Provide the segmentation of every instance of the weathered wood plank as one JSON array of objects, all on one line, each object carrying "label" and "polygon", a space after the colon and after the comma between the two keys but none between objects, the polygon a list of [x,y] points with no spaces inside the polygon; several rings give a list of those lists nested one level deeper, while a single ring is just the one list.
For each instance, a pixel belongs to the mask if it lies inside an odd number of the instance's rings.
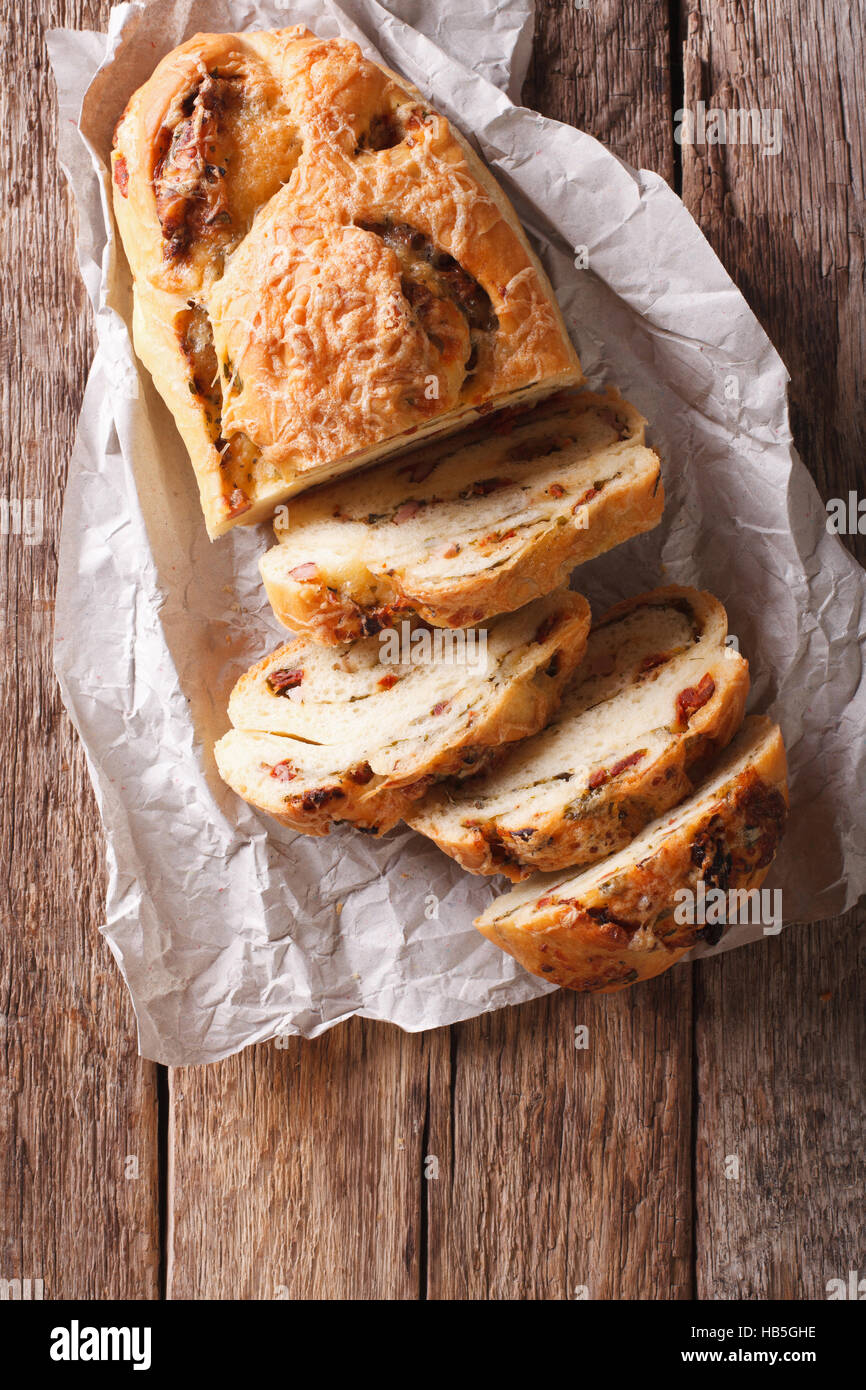
[{"label": "weathered wood plank", "polygon": [[829,1278],[846,1279],[851,1268],[863,1272],[863,1193],[866,1188],[866,1128],[863,1099],[866,1041],[863,1012],[866,947],[862,911],[833,922],[789,929],[779,939],[697,966],[696,1027],[699,1102],[696,1116],[697,1296],[706,1299],[824,1299]]},{"label": "weathered wood plank", "polygon": [[522,1008],[503,1011],[455,1028],[450,1059],[438,1069],[427,1153],[438,1158],[440,1180],[428,1182],[429,1298],[535,1300],[657,1298],[689,1298],[692,1280],[690,1162],[691,1006],[690,967],[683,967],[624,996],[580,996],[562,992]]},{"label": "weathered wood plank", "polygon": [[[283,1053],[268,1045],[217,1067],[173,1075],[173,1226],[170,1296],[273,1297],[277,1284],[297,1297],[571,1297],[577,1285],[588,1285],[593,1297],[651,1295],[658,1285],[681,1297],[689,1288],[690,1215],[689,1191],[690,982],[686,970],[628,1001],[578,1001],[564,996],[453,1029],[454,1078],[446,1029],[420,1040],[357,1021],[312,1045],[294,1043]],[[576,52],[571,24],[598,26],[599,78],[588,106],[583,88],[541,56],[532,74],[535,98],[542,109],[569,119],[596,118],[600,134],[614,121],[622,153],[673,172],[670,118],[652,105],[665,99],[666,9],[663,5],[619,7],[608,3],[587,14],[547,6],[541,17],[542,54]],[[608,1193],[607,1216],[582,1224],[578,1212],[597,1208],[597,1192]],[[588,1021],[592,1039],[588,1052],[574,1049],[574,1024]],[[640,1067],[617,1065],[618,1057],[641,1055]],[[535,1220],[542,1201],[548,1225]],[[393,1150],[397,1134],[407,1150]],[[538,1141],[526,1139],[537,1123]]]},{"label": "weathered wood plank", "polygon": [[[454,1028],[450,1057],[437,1057],[428,1153],[438,1158],[440,1179],[428,1182],[429,1297],[462,1299],[683,1298],[691,1291],[691,981],[688,967],[629,994],[604,998],[558,994],[521,1009],[507,1010]],[[538,9],[535,53],[525,99],[544,113],[580,125],[634,163],[652,167],[671,180],[674,169],[668,69],[667,5],[594,3],[587,10],[543,0]],[[575,1047],[580,1025],[588,1030],[586,1048]]]},{"label": "weathered wood plank", "polygon": [[170,1298],[417,1299],[423,1259],[420,1204],[421,1156],[427,1100],[428,1059],[439,1035],[409,1036],[392,1027],[355,1019],[310,1043],[288,1038],[284,1050],[271,1041],[215,1066],[171,1072],[171,1216],[168,1293]]},{"label": "weathered wood plank", "polygon": [[[42,1280],[44,1298],[154,1298],[158,1291],[157,1108],[154,1067],[136,1058],[134,1018],[108,948],[97,933],[102,917],[102,837],[82,755],[62,708],[51,666],[53,597],[63,480],[92,347],[90,316],[73,258],[70,205],[56,161],[53,86],[43,41],[48,26],[105,27],[108,3],[26,6],[4,0],[0,4],[4,51],[0,96],[6,149],[2,171],[3,249],[0,283],[3,369],[0,402],[4,431],[2,470],[0,732],[4,756],[0,764],[0,915],[0,1111],[4,1118],[0,1162],[0,1278]],[[41,511],[43,534],[38,543],[28,544],[16,516],[32,533]]]},{"label": "weathered wood plank", "polygon": [[[856,9],[838,0],[784,7],[703,1],[683,8],[685,108],[749,108],[782,113],[779,154],[763,156],[760,146],[722,144],[683,146],[683,197],[777,345],[790,372],[794,436],[825,500],[865,486],[866,416],[859,401],[866,364],[866,280],[864,276],[864,102],[866,75]],[[861,909],[838,921],[789,931],[782,938],[697,966],[696,1038],[698,1111],[696,1117],[697,1293],[700,1298],[822,1298],[827,1281],[861,1265],[864,1128],[862,1101],[864,963]],[[861,560],[866,559],[866,537],[842,537]],[[724,1176],[725,1155],[739,1159],[739,1180]]]},{"label": "weathered wood plank", "polygon": [[[792,421],[797,445],[824,498],[866,491],[866,413],[862,405],[862,384],[866,370],[866,133],[866,63],[862,42],[862,9],[843,0],[805,0],[794,8],[765,3],[744,6],[731,0],[702,0],[683,4],[682,33],[685,40],[685,105],[781,112],[781,145],[778,155],[764,155],[761,146],[724,144],[683,146],[683,198],[773,340],[791,374]],[[862,563],[866,562],[866,535],[843,538]]]},{"label": "weathered wood plank", "polygon": [[567,0],[537,0],[535,43],[524,95],[525,103],[549,116],[581,128],[602,141],[613,152],[634,165],[653,169],[672,183],[674,172],[674,146],[672,137],[670,79],[670,44],[668,4],[655,0]]},{"label": "weathered wood plank", "polygon": [[[170,1295],[175,1297],[575,1297],[688,1297],[691,1290],[690,1085],[691,971],[680,970],[628,996],[590,1000],[561,995],[420,1039],[358,1020],[313,1044],[261,1047],[217,1067],[172,1076]],[[11,1118],[1,1156],[3,1192],[1,1277],[44,1278],[46,1296],[155,1296],[157,1227],[155,1070],[135,1060],[131,1011],[95,927],[100,919],[99,830],[81,758],[54,693],[48,648],[55,541],[32,547],[2,536],[5,791],[0,808],[3,854],[2,1109]],[[855,983],[862,959],[849,922],[807,929],[697,967],[697,1296],[808,1296],[857,1265],[855,1193],[863,1187],[853,1068],[863,1049]],[[777,342],[792,371],[797,437],[826,497],[860,485],[864,421],[856,400],[863,364],[862,132],[863,72],[847,5],[806,6],[794,17],[703,0],[687,51],[687,104],[722,90],[728,74],[738,103],[781,107],[798,131],[779,159],[756,159],[750,150],[683,150],[683,184],[688,202]],[[90,350],[88,318],[71,260],[49,123],[33,125],[33,111],[50,109],[50,86],[38,23],[11,0],[0,0],[8,50],[3,105],[9,139],[1,321],[22,326],[4,338],[5,499],[42,497],[47,538],[56,538],[61,481]],[[666,4],[542,2],[529,98],[544,111],[584,126],[625,157],[674,177]],[[46,23],[104,28],[108,3],[41,4]],[[718,1174],[725,1152],[740,1156],[740,1183]],[[139,1158],[139,1179],[124,1177],[126,1155]],[[588,1026],[588,1049],[574,1048],[578,1024]]]}]

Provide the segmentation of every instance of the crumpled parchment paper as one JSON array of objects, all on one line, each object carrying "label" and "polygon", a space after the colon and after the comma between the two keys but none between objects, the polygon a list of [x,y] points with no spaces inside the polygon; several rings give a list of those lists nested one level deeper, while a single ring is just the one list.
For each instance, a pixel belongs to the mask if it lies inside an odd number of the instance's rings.
[{"label": "crumpled parchment paper", "polygon": [[[112,224],[107,168],[112,130],[127,100],[164,54],[196,31],[284,27],[301,21],[322,35],[346,34],[418,85],[470,137],[511,195],[551,275],[591,385],[613,380],[646,415],[663,462],[668,506],[660,528],[583,567],[576,582],[598,613],[617,599],[668,581],[706,586],[721,598],[754,677],[750,707],[780,721],[789,751],[793,810],[786,839],[768,886],[781,887],[787,924],[840,912],[866,890],[866,687],[863,680],[866,575],[826,527],[826,509],[791,444],[784,365],[685,208],[659,176],[631,170],[588,136],[516,106],[531,46],[532,0],[345,0],[260,0],[140,0],[113,10],[108,35],[57,30],[48,37],[60,101],[59,154],[75,195],[81,271],[97,315],[98,349],[88,384],[66,490],[56,611],[56,666],[66,704],[83,741],[106,832],[109,875],[105,933],[133,997],[142,1055],[170,1065],[211,1062],[282,1031],[314,1036],[353,1014],[388,1020],[412,1031],[443,1025],[549,992],[471,926],[498,886],[468,875],[422,838],[400,828],[378,842],[344,829],[322,839],[302,838],[267,821],[228,790],[216,775],[211,745],[226,728],[225,701],[236,676],[282,637],[263,596],[255,561],[272,537],[267,525],[207,542],[190,465],[172,421],[131,349],[129,273]],[[708,955],[762,936],[762,928],[738,926]]]}]

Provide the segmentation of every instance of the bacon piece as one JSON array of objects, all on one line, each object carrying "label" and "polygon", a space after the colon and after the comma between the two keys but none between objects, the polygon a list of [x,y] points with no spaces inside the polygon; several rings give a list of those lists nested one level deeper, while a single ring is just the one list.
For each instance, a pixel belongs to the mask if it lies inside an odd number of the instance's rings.
[{"label": "bacon piece", "polygon": [[397,510],[394,515],[393,520],[396,525],[413,518],[417,514],[422,504],[412,498],[403,503]]},{"label": "bacon piece", "polygon": [[275,779],[282,782],[288,782],[292,780],[297,776],[297,772],[289,760],[283,760],[271,768],[270,776]]},{"label": "bacon piece", "polygon": [[280,696],[286,696],[290,690],[297,688],[303,682],[304,674],[303,668],[293,670],[281,669],[269,674],[266,682],[273,694]]},{"label": "bacon piece", "polygon": [[512,479],[494,477],[487,479],[477,480],[467,489],[461,493],[461,497],[466,498],[470,496],[486,496],[498,490],[512,485]]},{"label": "bacon piece", "polygon": [[365,785],[370,782],[374,775],[373,770],[368,762],[363,762],[350,769],[347,775],[350,780],[357,785]]},{"label": "bacon piece", "polygon": [[225,169],[207,158],[216,143],[220,116],[228,84],[207,75],[200,83],[192,101],[191,113],[172,130],[166,127],[160,132],[162,151],[154,170],[153,182],[157,214],[166,244],[164,254],[167,259],[174,259],[185,250],[194,233],[217,223],[230,221],[224,182]]},{"label": "bacon piece", "polygon": [[332,800],[344,797],[345,793],[340,787],[332,787],[315,789],[304,793],[301,801],[302,809],[306,811],[316,810]]},{"label": "bacon piece", "polygon": [[227,503],[229,517],[234,517],[243,513],[251,508],[252,503],[242,489],[236,487],[232,492]]},{"label": "bacon piece", "polygon": [[409,465],[405,465],[398,469],[398,472],[407,474],[410,481],[415,484],[423,482],[433,471],[439,462],[435,457],[421,459]]},{"label": "bacon piece", "polygon": [[289,572],[290,577],[299,582],[305,582],[318,579],[319,573],[316,563],[311,561],[299,565]]}]

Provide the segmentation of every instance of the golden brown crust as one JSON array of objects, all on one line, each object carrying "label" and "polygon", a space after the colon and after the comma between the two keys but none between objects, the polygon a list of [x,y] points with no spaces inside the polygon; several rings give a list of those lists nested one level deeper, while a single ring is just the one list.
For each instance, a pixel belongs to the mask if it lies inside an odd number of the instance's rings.
[{"label": "golden brown crust", "polygon": [[[116,217],[135,280],[135,346],[177,421],[197,474],[210,535],[270,514],[276,504],[302,488],[432,433],[455,429],[483,410],[581,381],[580,370],[549,285],[504,195],[467,145],[411,86],[367,59],[347,40],[321,40],[300,27],[271,33],[197,36],[165,58],[128,105],[117,130],[112,163]],[[219,368],[215,390],[203,397],[182,346],[183,318],[193,304],[207,317]]]},{"label": "golden brown crust", "polygon": [[[749,663],[725,647],[726,617],[723,607],[712,595],[682,586],[667,586],[617,604],[595,625],[597,630],[642,607],[681,603],[688,605],[700,630],[709,638],[704,677],[713,687],[705,702],[684,712],[671,708],[674,734],[678,717],[683,720],[680,735],[671,739],[652,760],[608,760],[602,775],[596,774],[596,789],[584,802],[566,807],[554,806],[546,813],[526,815],[527,828],[508,829],[494,816],[455,814],[447,790],[431,789],[428,799],[410,810],[409,822],[469,871],[478,874],[503,874],[516,884],[535,871],[554,871],[612,854],[630,842],[648,823],[688,796],[708,759],[726,747],[742,724],[749,687]],[[459,799],[460,808],[471,807],[471,787],[468,783]],[[580,667],[577,680],[592,674],[589,660]],[[718,644],[714,652],[710,644],[714,637]]]},{"label": "golden brown crust", "polygon": [[748,890],[761,886],[781,839],[787,808],[786,762],[780,731],[766,719],[749,720],[741,738],[754,752],[712,795],[701,799],[701,792],[670,819],[670,830],[662,819],[646,830],[627,851],[610,861],[610,878],[604,879],[603,865],[578,878],[548,877],[494,902],[476,922],[480,931],[537,976],[569,989],[609,993],[665,971],[704,936],[708,928],[676,919],[678,889],[696,891],[699,881],[709,888]]},{"label": "golden brown crust", "polygon": [[[601,395],[588,392],[563,393],[528,412],[517,412],[310,492],[289,508],[289,524],[278,545],[261,558],[261,571],[274,613],[283,624],[327,644],[350,640],[399,621],[410,610],[435,626],[461,628],[518,608],[566,582],[574,567],[655,526],[662,516],[664,497],[659,457],[644,445],[645,419],[613,390]],[[415,527],[418,537],[408,552],[403,537]],[[437,549],[442,558],[437,567],[431,560]],[[357,558],[347,574],[348,556]]]},{"label": "golden brown crust", "polygon": [[[275,747],[275,741],[260,733],[231,729],[216,746],[217,761],[224,780],[240,796],[287,828],[316,837],[326,836],[335,824],[349,823],[362,832],[381,837],[403,819],[416,799],[427,789],[432,779],[424,776],[401,785],[390,785],[383,776],[369,776],[363,762],[351,768],[332,768],[318,778],[311,777],[301,758],[294,762],[291,747]],[[300,775],[301,787],[293,784]]]},{"label": "golden brown crust", "polygon": [[[244,799],[293,828],[320,836],[334,822],[349,821],[380,835],[393,826],[436,778],[471,773],[495,761],[509,743],[527,737],[545,724],[561,697],[562,689],[583,655],[590,622],[589,606],[582,596],[565,590],[498,622],[488,645],[489,661],[475,673],[447,661],[438,667],[405,669],[379,663],[378,642],[371,638],[339,650],[316,647],[303,637],[283,646],[251,668],[239,681],[230,698],[229,715],[235,727],[217,743],[215,753],[221,777]],[[305,693],[301,705],[284,698],[294,692]]]}]

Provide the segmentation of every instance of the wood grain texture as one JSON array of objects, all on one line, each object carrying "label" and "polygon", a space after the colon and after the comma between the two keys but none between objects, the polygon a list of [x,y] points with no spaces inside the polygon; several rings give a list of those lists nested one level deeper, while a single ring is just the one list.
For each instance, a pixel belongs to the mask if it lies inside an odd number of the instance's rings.
[{"label": "wood grain texture", "polygon": [[[795,7],[704,0],[683,7],[685,108],[754,108],[782,112],[780,153],[764,156],[759,146],[723,144],[683,146],[683,197],[790,368],[794,437],[824,499],[865,489],[866,416],[860,399],[866,366],[866,281],[864,277],[864,110],[866,63],[861,42],[863,9],[840,0],[807,0]],[[790,929],[779,939],[696,966],[696,1204],[696,1296],[707,1299],[825,1298],[826,1280],[866,1267],[862,1228],[866,1121],[862,1101],[866,1029],[862,907],[837,922]],[[740,1180],[724,1177],[725,1154],[740,1158]],[[866,537],[842,537],[862,562],[866,557]]]},{"label": "wood grain texture", "polygon": [[[686,107],[750,108],[781,112],[781,148],[777,155],[764,155],[760,146],[724,144],[683,146],[683,199],[773,340],[791,374],[792,423],[798,447],[824,499],[866,489],[866,419],[861,389],[866,372],[866,59],[863,43],[864,8],[847,0],[803,0],[792,8],[765,2],[749,6],[737,0],[700,0],[682,7]],[[866,560],[866,536],[842,537],[863,564]]]},{"label": "wood grain texture", "polygon": [[423,1258],[420,1207],[421,1155],[427,1100],[428,1054],[437,1047],[438,1034],[408,1036],[391,1026],[354,1019],[310,1043],[285,1038],[286,1047],[265,1043],[216,1066],[171,1072],[171,1170],[168,1293],[169,1298],[315,1299],[418,1299]]},{"label": "wood grain texture", "polygon": [[[691,968],[683,967],[639,990],[601,999],[560,993],[529,1006],[499,1012],[454,1028],[451,1047],[431,1087],[430,1154],[440,1157],[440,1179],[427,1182],[429,1268],[428,1297],[461,1299],[684,1298],[691,1294]],[[593,4],[588,10],[541,0],[526,99],[547,115],[573,122],[602,138],[623,157],[672,177],[674,168],[668,65],[667,5],[651,3]],[[578,1025],[588,1028],[587,1049],[575,1047]]]},{"label": "wood grain texture", "polygon": [[[866,949],[862,912],[834,922],[795,927],[759,946],[696,966],[697,1135],[696,1168],[696,1294],[701,1299],[824,1299],[829,1278],[847,1279],[849,1270],[866,1271],[866,1234],[863,1223],[863,1194],[866,1189],[866,1128],[863,1099],[866,1076],[866,1031],[863,1014]],[[732,1155],[738,1160],[738,1177],[726,1177],[725,1162]]]},{"label": "wood grain texture", "polygon": [[[2,462],[2,670],[0,674],[0,837],[2,940],[0,951],[0,1110],[4,1122],[0,1160],[0,1278],[42,1279],[45,1298],[156,1297],[158,1289],[157,1116],[154,1066],[137,1060],[133,1014],[108,949],[98,934],[103,904],[101,831],[80,749],[61,706],[51,662],[53,596],[63,481],[91,351],[91,321],[73,257],[70,205],[56,161],[53,86],[44,45],[44,29],[58,23],[100,28],[106,22],[108,5],[25,6],[2,0],[4,60],[0,83],[5,150],[2,172],[2,264],[0,272],[3,371],[0,401],[4,439]],[[16,520],[15,501],[31,505],[16,514],[32,524],[42,509],[42,542],[29,545]]]},{"label": "wood grain texture", "polygon": [[673,183],[674,157],[671,116],[669,4],[654,0],[587,0],[583,7],[571,0],[536,0],[535,42],[523,102],[556,119],[578,126],[603,142],[614,153],[638,167],[649,167]]},{"label": "wood grain texture", "polygon": [[429,1298],[531,1300],[660,1298],[679,1299],[691,1296],[691,970],[687,965],[637,990],[605,998],[561,992],[521,1008],[502,1010],[453,1029],[451,1052],[434,1073],[428,1154],[439,1159],[439,1181],[427,1181]]},{"label": "wood grain texture", "polygon": [[[585,1288],[591,1297],[687,1297],[691,1287],[690,1102],[691,1088],[690,979],[687,968],[628,998],[583,1001],[564,994],[520,1010],[508,1010],[419,1041],[358,1020],[312,1045],[294,1044],[282,1054],[269,1044],[205,1071],[172,1078],[171,1297],[272,1297],[275,1281],[294,1298],[328,1297],[565,1299]],[[546,113],[617,133],[618,153],[672,175],[670,104],[665,79],[667,9],[665,5],[594,6],[591,14],[548,5],[539,12],[539,41],[530,84],[534,102]],[[568,67],[578,56],[598,76],[590,92]],[[412,1150],[391,1170],[396,1131]],[[575,1024],[591,1028],[588,1050],[575,1049]],[[564,66],[547,61],[555,53],[568,56]]]},{"label": "wood grain texture", "polygon": [[[857,1200],[862,1188],[863,912],[672,973],[625,995],[591,999],[563,994],[420,1037],[356,1019],[313,1043],[265,1044],[215,1067],[174,1071],[162,1116],[169,1123],[167,1275],[168,1297],[470,1299],[822,1297],[826,1281],[866,1267]],[[132,1012],[97,926],[102,919],[101,835],[83,763],[51,676],[50,633],[62,483],[92,346],[90,316],[72,259],[71,212],[54,157],[53,97],[42,35],[52,25],[105,29],[108,0],[0,0],[6,51],[0,96],[7,135],[0,283],[4,500],[42,499],[44,543],[2,534],[2,725],[0,1028],[1,1183],[0,1278],[43,1278],[46,1297],[159,1296],[157,1069],[136,1058]],[[525,99],[547,114],[582,125],[627,160],[680,179],[672,116],[682,102],[782,108],[784,148],[776,159],[725,146],[683,148],[681,176],[685,199],[789,363],[796,438],[825,498],[864,487],[861,391],[864,363],[863,145],[864,73],[856,5],[806,0],[798,8],[715,0],[680,5],[637,0],[538,0],[536,48]],[[725,1178],[725,1156],[738,1156],[740,1180]],[[864,558],[865,538],[845,539]]]}]

